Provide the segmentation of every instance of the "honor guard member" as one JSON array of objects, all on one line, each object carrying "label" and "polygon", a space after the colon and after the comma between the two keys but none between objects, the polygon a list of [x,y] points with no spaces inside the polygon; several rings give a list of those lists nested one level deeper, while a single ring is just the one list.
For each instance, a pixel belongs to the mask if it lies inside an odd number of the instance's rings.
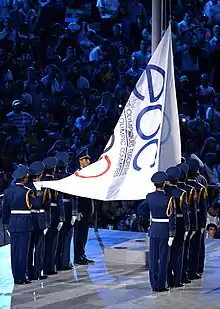
[{"label": "honor guard member", "polygon": [[172,244],[172,242],[176,234],[176,218],[173,198],[164,192],[165,183],[167,180],[167,174],[164,172],[157,172],[152,176],[151,181],[156,185],[156,191],[148,194],[146,197],[145,209],[145,213],[151,214],[152,218],[149,235],[150,239],[150,269],[149,267],[150,282],[153,291],[161,292],[170,290],[166,286],[167,277],[168,249]]},{"label": "honor guard member", "polygon": [[[203,251],[205,247],[204,242],[205,241],[204,237],[204,233],[206,224],[207,212],[207,206],[206,202],[207,194],[206,188],[203,185],[196,181],[196,177],[199,169],[199,165],[198,161],[194,159],[190,159],[187,163],[189,167],[189,170],[187,183],[195,188],[197,193],[197,203],[198,225],[198,229],[195,233],[191,239],[190,243],[189,254],[189,266],[188,264],[189,272],[188,270],[189,279],[193,280],[201,278],[201,275],[198,274],[199,268],[199,259],[201,248]],[[203,264],[204,262],[205,254],[203,254]]]},{"label": "honor guard member", "polygon": [[189,250],[190,240],[198,229],[198,223],[197,202],[197,194],[195,188],[191,186],[186,183],[189,170],[189,166],[185,163],[183,163],[178,165],[181,171],[181,176],[177,184],[178,187],[186,191],[187,193],[187,198],[189,213],[190,225],[190,229],[187,237],[184,243],[184,250],[183,263],[182,274],[182,278],[181,282],[187,284],[191,283],[191,282],[188,277],[188,268],[187,268],[189,261]]},{"label": "honor guard member", "polygon": [[[58,273],[55,269],[56,257],[58,243],[59,233],[63,225],[64,219],[65,219],[63,199],[63,194],[54,190],[50,190],[51,197],[50,210],[50,226],[46,234],[45,241],[45,246],[44,269],[44,273],[47,275],[54,275]],[[45,159],[44,158],[43,162],[45,166],[45,177],[41,180],[48,181],[54,180],[54,176],[56,168],[58,161],[55,157],[49,157]]]},{"label": "honor guard member", "polygon": [[[90,263],[94,263],[94,261],[90,260],[86,257],[85,250],[86,243],[87,243],[89,227],[91,219],[92,212],[93,210],[92,203],[91,199],[82,197],[78,197],[78,214],[77,219],[74,225],[74,263],[77,264],[82,265],[86,265]],[[82,169],[90,164],[90,158],[88,154],[88,150],[85,148],[77,154],[77,158],[79,162],[79,169]]]},{"label": "honor guard member", "polygon": [[186,238],[190,227],[188,206],[187,199],[187,192],[177,187],[177,183],[181,175],[181,170],[177,167],[169,167],[166,172],[168,177],[169,184],[165,187],[165,191],[169,196],[173,198],[175,202],[176,212],[176,235],[173,242],[171,249],[170,255],[170,259],[168,265],[168,285],[171,287],[182,287],[183,283],[181,282],[182,276],[183,253],[184,251],[184,241]]},{"label": "honor guard member", "polygon": [[28,263],[29,279],[34,280],[42,280],[47,278],[47,276],[42,274],[43,270],[44,252],[44,247],[45,235],[49,226],[46,219],[45,211],[49,211],[50,209],[49,199],[45,198],[46,190],[48,189],[43,189],[37,188],[37,183],[41,180],[43,173],[44,169],[44,165],[41,161],[36,161],[30,165],[29,170],[30,175],[29,180],[26,185],[34,192],[35,196],[31,211],[32,214],[33,230],[31,234],[31,238],[30,245]]},{"label": "honor guard member", "polygon": [[9,232],[10,236],[11,256],[11,264],[12,272],[15,284],[27,284],[31,282],[27,280],[27,271],[28,253],[31,233],[33,229],[31,212],[32,204],[34,197],[31,190],[25,186],[28,179],[28,167],[18,167],[12,175],[15,180],[16,178],[16,184],[12,186],[5,190],[4,194],[3,207],[3,217],[2,221],[5,229]]},{"label": "honor guard member", "polygon": [[[70,264],[70,247],[73,234],[73,227],[76,220],[77,214],[77,199],[75,196],[71,196],[67,194],[63,194],[63,198],[65,215],[65,221],[62,228],[60,232],[57,253],[57,261],[56,265],[58,270],[68,270],[73,268]],[[55,176],[56,179],[62,179],[71,175],[66,171],[68,165],[69,157],[68,153],[64,152],[60,152],[55,155],[58,160],[57,169]]]}]

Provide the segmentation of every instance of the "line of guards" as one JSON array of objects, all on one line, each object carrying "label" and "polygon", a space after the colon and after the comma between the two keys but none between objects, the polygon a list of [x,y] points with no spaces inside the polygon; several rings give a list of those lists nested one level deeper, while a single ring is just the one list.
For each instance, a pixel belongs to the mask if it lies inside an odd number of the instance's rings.
[{"label": "line of guards", "polygon": [[[61,179],[70,175],[65,171],[68,164],[68,154],[63,152],[53,157],[49,157],[43,160],[43,162],[38,161],[31,164],[29,168],[24,166],[20,166],[14,171],[13,176],[14,180],[9,188],[5,190],[3,202],[3,214],[2,221],[5,229],[10,236],[11,258],[11,262],[12,272],[15,284],[27,284],[34,280],[40,280],[45,279],[50,275],[56,275],[58,271],[71,269],[73,267],[70,262],[70,245],[74,227],[74,263],[82,265],[86,265],[95,262],[86,258],[85,249],[88,236],[89,226],[93,208],[91,199],[67,195],[53,190],[38,188],[34,184],[42,180],[46,181],[56,179]],[[77,155],[80,169],[90,164],[90,158],[86,148]]]},{"label": "line of guards", "polygon": [[[193,280],[200,279],[204,271],[205,247],[205,237],[204,233],[206,225],[207,211],[207,188],[198,181],[199,163],[196,159],[191,159],[186,163],[181,163],[175,167],[171,167],[165,172],[158,172],[153,175],[151,180],[155,185],[156,191],[147,195],[145,206],[145,213],[152,216],[150,230],[149,234],[150,238],[150,267],[149,271],[151,287],[153,291],[158,292],[168,291],[172,287],[181,287],[185,284],[189,284]],[[202,183],[206,183],[205,178]],[[201,175],[199,177],[202,181]]]}]

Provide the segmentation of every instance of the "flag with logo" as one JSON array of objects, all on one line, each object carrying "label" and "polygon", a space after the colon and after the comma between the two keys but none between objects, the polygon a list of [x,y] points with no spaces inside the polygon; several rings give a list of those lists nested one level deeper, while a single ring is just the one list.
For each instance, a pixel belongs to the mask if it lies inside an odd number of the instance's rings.
[{"label": "flag with logo", "polygon": [[175,87],[171,32],[171,28],[169,27],[153,55],[145,70],[136,85],[128,100],[111,137],[100,159],[100,160],[64,179],[45,182],[40,183],[45,187],[69,194],[105,201],[120,200],[140,200],[145,198],[146,194],[154,190],[154,186],[151,181],[152,175],[159,170],[165,170],[169,167],[178,164],[181,160],[180,137],[177,105]]}]

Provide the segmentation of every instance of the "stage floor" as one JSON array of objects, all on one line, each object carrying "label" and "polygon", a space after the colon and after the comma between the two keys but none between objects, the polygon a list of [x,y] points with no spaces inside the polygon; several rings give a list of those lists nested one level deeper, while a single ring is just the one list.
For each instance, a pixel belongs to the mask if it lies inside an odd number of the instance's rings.
[{"label": "stage floor", "polygon": [[176,309],[219,309],[220,307],[220,240],[207,240],[206,267],[205,275],[202,280],[196,281],[186,287],[173,290],[168,293],[156,294],[151,291],[149,283],[148,271],[135,265],[121,265],[106,263],[103,252],[104,248],[123,243],[131,238],[141,238],[139,233],[99,230],[99,240],[91,229],[87,250],[88,256],[96,261],[95,265],[87,266],[78,266],[71,271],[63,272],[42,282],[35,282],[27,286],[17,286],[14,288],[11,274],[10,263],[10,255],[8,246],[0,248],[0,309],[7,309],[11,308],[18,309],[97,309],[101,308],[116,309]]}]

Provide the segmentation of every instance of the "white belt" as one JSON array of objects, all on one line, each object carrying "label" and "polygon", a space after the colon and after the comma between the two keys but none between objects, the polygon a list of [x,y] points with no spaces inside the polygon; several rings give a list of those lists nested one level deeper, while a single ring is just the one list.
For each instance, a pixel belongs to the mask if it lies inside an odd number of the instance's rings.
[{"label": "white belt", "polygon": [[31,210],[11,210],[11,214],[31,214]]},{"label": "white belt", "polygon": [[169,219],[160,219],[152,218],[152,222],[163,223],[168,223],[169,221]]},{"label": "white belt", "polygon": [[57,203],[51,203],[50,206],[55,207],[57,206]]},{"label": "white belt", "polygon": [[31,213],[44,213],[46,211],[43,209],[37,210],[33,209],[32,208]]},{"label": "white belt", "polygon": [[67,202],[66,203],[70,202],[70,199],[63,199],[63,202]]},{"label": "white belt", "polygon": [[183,218],[183,214],[177,214],[176,217],[179,218]]}]

